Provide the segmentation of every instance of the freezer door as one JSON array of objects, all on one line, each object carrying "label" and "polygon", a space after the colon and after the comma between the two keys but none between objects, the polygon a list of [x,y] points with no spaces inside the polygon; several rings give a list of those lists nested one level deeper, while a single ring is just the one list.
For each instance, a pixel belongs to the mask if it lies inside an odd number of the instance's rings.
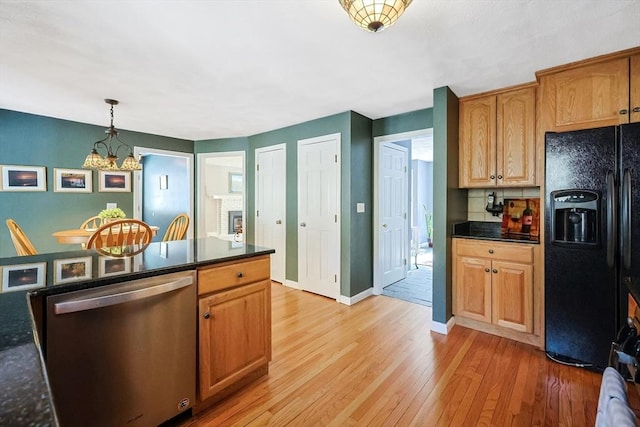
[{"label": "freezer door", "polygon": [[[603,368],[607,366],[610,344],[616,335],[618,306],[617,287],[615,261],[610,267],[606,260],[615,256],[615,220],[615,188],[616,154],[616,127],[561,133],[547,133],[545,148],[545,206],[545,339],[547,352],[566,360],[570,359]],[[561,190],[585,190],[600,195],[598,228],[597,232],[599,244],[593,245],[563,244],[552,240],[552,214],[551,193]]]},{"label": "freezer door", "polygon": [[627,124],[620,127],[620,146],[619,157],[620,161],[619,180],[620,219],[619,230],[620,275],[624,290],[629,286],[640,290],[640,123]]}]

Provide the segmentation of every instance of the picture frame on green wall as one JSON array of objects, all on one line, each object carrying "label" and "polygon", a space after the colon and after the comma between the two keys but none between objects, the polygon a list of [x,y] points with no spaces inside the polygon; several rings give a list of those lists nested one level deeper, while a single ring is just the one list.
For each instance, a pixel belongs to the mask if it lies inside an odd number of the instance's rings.
[{"label": "picture frame on green wall", "polygon": [[230,172],[229,175],[229,193],[242,193],[243,191],[243,177],[241,173],[236,173]]},{"label": "picture frame on green wall", "polygon": [[86,193],[93,193],[92,175],[93,177],[92,170],[54,168],[54,192]]},{"label": "picture frame on green wall", "polygon": [[3,165],[0,165],[0,191],[27,191],[31,192],[40,191],[47,191],[46,178],[46,167],[42,166]]},{"label": "picture frame on green wall", "polygon": [[131,173],[127,171],[126,172],[120,171],[99,171],[99,192],[131,192]]}]

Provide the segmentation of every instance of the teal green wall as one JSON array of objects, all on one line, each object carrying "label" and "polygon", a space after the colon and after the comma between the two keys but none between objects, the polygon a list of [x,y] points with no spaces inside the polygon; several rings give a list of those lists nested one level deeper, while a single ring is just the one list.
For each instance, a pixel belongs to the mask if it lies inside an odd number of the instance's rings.
[{"label": "teal green wall", "polygon": [[[348,204],[345,211],[349,216],[348,228],[343,224],[343,229],[349,240],[349,244],[342,247],[349,248],[349,275],[350,293],[345,293],[343,282],[343,294],[353,296],[365,291],[373,285],[373,181],[373,151],[372,120],[357,113],[351,112],[350,194]],[[356,203],[365,203],[365,213],[356,213]]]},{"label": "teal green wall", "polygon": [[[246,151],[246,177],[247,187],[246,202],[248,215],[246,215],[247,242],[253,242],[255,226],[254,216],[255,208],[255,149],[286,143],[286,194],[287,198],[286,213],[286,267],[285,278],[294,282],[298,280],[297,185],[297,141],[325,135],[339,133],[341,138],[341,295],[352,296],[371,287],[372,263],[370,250],[361,258],[357,258],[358,265],[355,271],[360,272],[368,268],[369,273],[352,277],[352,242],[356,236],[358,240],[356,247],[367,251],[366,239],[371,240],[371,229],[366,220],[358,218],[355,225],[352,224],[352,210],[355,211],[354,196],[360,201],[371,196],[372,189],[367,189],[367,179],[370,186],[371,176],[365,171],[371,168],[371,120],[352,112],[346,112],[247,137],[245,143],[238,144],[236,140],[207,140],[194,142],[196,153],[235,151]],[[359,169],[354,183],[351,177],[353,161]],[[352,134],[356,135],[357,141],[354,148]],[[368,236],[363,243],[359,241],[363,236]],[[354,157],[352,150],[357,151]]]},{"label": "teal green wall", "polygon": [[433,239],[434,243],[433,254],[433,320],[445,324],[452,315],[452,292],[451,275],[453,261],[451,257],[451,239],[452,223],[467,221],[467,189],[457,189],[458,181],[458,99],[448,87],[434,89],[433,127],[434,149],[434,161],[433,178],[434,186],[433,201],[434,205],[433,222]]},{"label": "teal green wall", "polygon": [[379,119],[373,121],[373,137],[409,132],[417,130],[428,129],[433,127],[433,108],[429,108],[401,114]]},{"label": "teal green wall", "polygon": [[[5,222],[6,218],[13,218],[25,232],[40,253],[79,249],[77,245],[59,245],[50,234],[57,230],[77,228],[83,220],[96,214],[106,207],[106,202],[116,202],[131,218],[133,203],[132,193],[98,193],[98,173],[93,171],[93,192],[79,194],[54,192],[53,168],[80,168],[94,141],[104,138],[104,127],[0,109],[0,164],[45,166],[47,174],[47,192],[0,192],[0,257],[16,256]],[[118,136],[129,145],[193,153],[192,141],[121,130]]]}]

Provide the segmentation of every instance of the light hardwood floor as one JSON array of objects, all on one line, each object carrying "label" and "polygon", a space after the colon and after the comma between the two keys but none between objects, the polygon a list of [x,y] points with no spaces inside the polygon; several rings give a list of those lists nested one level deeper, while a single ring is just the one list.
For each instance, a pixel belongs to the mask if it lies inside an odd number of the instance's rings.
[{"label": "light hardwood floor", "polygon": [[[594,426],[601,375],[549,361],[542,351],[530,346],[457,326],[447,336],[430,332],[431,308],[383,296],[371,297],[350,307],[322,297],[288,288],[274,282],[272,287],[273,315],[273,357],[269,374],[183,424],[191,427],[228,425],[251,426],[267,425],[282,426],[359,426],[503,425]],[[631,406],[639,407],[636,394]]]}]

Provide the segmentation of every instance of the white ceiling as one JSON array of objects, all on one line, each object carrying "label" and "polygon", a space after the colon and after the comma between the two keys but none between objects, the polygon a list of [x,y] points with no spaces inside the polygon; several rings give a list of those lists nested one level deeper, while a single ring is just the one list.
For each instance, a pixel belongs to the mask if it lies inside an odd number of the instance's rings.
[{"label": "white ceiling", "polygon": [[414,0],[397,24],[380,33],[368,33],[354,26],[336,0],[306,0],[108,1],[0,0],[0,108],[107,126],[109,116],[104,97],[121,100],[115,111],[116,128],[195,140],[251,135],[350,110],[374,119],[433,106],[432,89],[448,85],[458,96],[462,96],[535,80],[537,70],[640,45],[640,0]]}]

